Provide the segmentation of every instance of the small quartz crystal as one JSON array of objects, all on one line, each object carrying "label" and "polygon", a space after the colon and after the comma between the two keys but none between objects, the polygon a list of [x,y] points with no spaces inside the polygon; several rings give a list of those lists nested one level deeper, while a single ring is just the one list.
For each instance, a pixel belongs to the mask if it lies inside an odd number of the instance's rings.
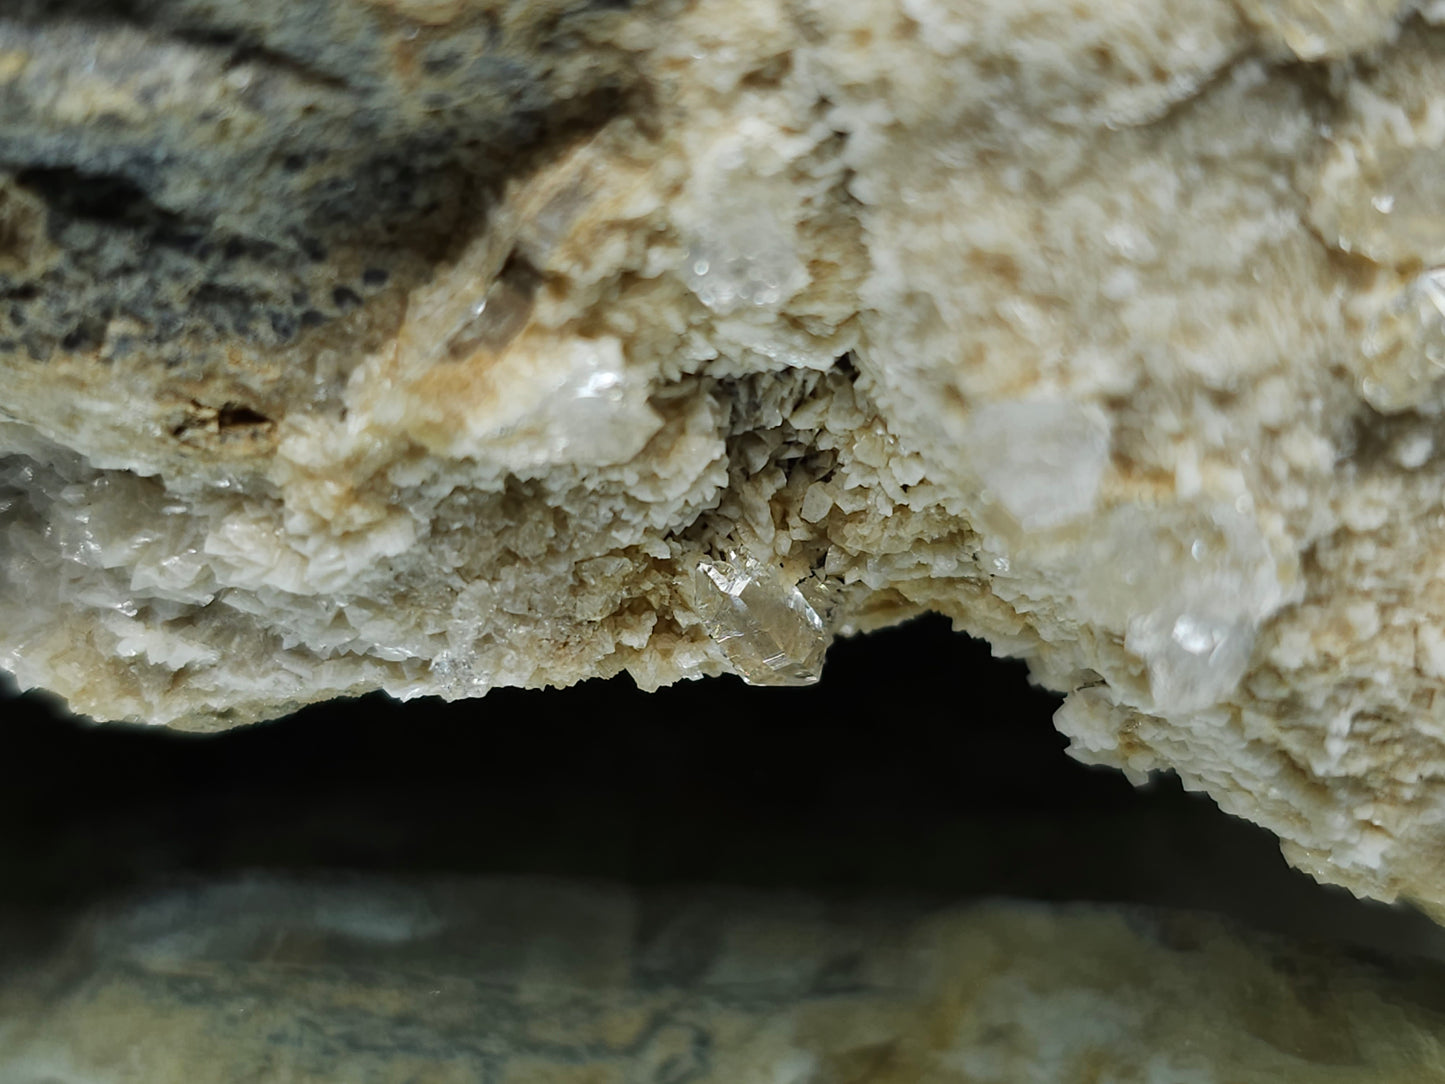
[{"label": "small quartz crystal", "polygon": [[466,310],[463,322],[447,337],[446,350],[451,360],[463,360],[482,350],[495,352],[503,349],[519,334],[531,317],[534,300],[540,277],[524,261],[513,261],[506,266],[484,295]]},{"label": "small quartz crystal", "polygon": [[727,562],[701,558],[692,577],[695,602],[708,634],[721,646],[742,680],[753,685],[796,686],[814,684],[820,679],[825,652],[830,638],[823,618],[798,585],[791,582],[780,570],[747,557],[732,554]]}]

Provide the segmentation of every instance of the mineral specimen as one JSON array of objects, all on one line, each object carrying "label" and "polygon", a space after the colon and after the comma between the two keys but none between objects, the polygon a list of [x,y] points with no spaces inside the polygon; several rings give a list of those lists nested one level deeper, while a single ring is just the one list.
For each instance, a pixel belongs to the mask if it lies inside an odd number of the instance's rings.
[{"label": "mineral specimen", "polygon": [[1162,768],[1279,835],[1292,862],[1359,893],[1445,905],[1445,532],[1441,291],[1445,57],[1441,5],[1367,0],[905,1],[585,4],[579,0],[11,0],[0,15],[0,663],[94,717],[212,730],[363,690],[452,697],[629,672],[642,687],[731,671],[755,681],[809,680],[828,639],[939,610],[1068,697],[1057,719],[1077,755],[1142,776]]},{"label": "mineral specimen", "polygon": [[205,886],[103,911],[41,967],[0,987],[0,1078],[8,1083],[221,1084],[249,1080],[528,1084],[658,1082],[809,1084],[1081,1084],[1104,1080],[1198,1084],[1423,1084],[1445,1080],[1445,1030],[1438,1012],[1439,964],[1394,964],[1244,935],[1217,919],[1105,908],[1001,904],[924,911],[718,894],[641,896],[618,889],[518,881],[383,885],[249,881]]},{"label": "mineral specimen", "polygon": [[710,637],[721,646],[738,674],[751,685],[807,685],[819,680],[828,642],[824,620],[799,588],[759,561],[736,557],[727,563],[702,558],[694,575],[694,604]]}]

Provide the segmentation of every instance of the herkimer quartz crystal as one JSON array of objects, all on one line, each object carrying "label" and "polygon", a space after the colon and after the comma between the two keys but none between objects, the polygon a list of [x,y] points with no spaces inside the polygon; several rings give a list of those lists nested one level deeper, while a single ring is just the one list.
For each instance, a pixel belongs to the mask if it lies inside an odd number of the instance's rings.
[{"label": "herkimer quartz crystal", "polygon": [[1279,835],[1293,863],[1362,894],[1445,905],[1445,458],[1440,457],[1445,59],[1440,5],[1381,2],[942,0],[705,4],[366,0],[18,0],[0,14],[0,660],[22,685],[50,689],[92,717],[212,731],[363,691],[458,697],[628,673],[644,688],[728,671],[762,682],[810,680],[828,639],[939,611],[1067,697],[1057,719],[1076,756],[1142,777],[1162,769]]},{"label": "herkimer quartz crystal", "polygon": [[755,685],[809,685],[819,681],[830,636],[825,621],[800,587],[789,582],[782,572],[754,559],[734,554],[728,562],[701,558],[693,577],[693,603],[709,636],[723,649],[730,663],[742,680]]}]

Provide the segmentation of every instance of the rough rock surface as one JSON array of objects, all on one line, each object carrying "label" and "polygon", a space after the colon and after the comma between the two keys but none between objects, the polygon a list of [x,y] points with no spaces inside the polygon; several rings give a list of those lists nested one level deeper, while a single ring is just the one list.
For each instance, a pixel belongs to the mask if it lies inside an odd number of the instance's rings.
[{"label": "rough rock surface", "polygon": [[24,684],[48,687],[85,714],[212,730],[364,689],[458,697],[628,671],[644,687],[734,669],[756,681],[810,681],[829,638],[934,610],[1031,664],[1037,681],[1069,695],[1057,720],[1080,756],[1142,775],[1164,767],[1280,836],[1292,862],[1358,892],[1445,905],[1445,592],[1440,424],[1445,404],[1445,173],[1445,14],[1437,3],[1283,0],[1100,1],[758,0],[723,7],[670,0],[19,0],[0,12],[0,547],[0,661]]},{"label": "rough rock surface", "polygon": [[1439,964],[1393,965],[1249,937],[1206,917],[1002,904],[933,911],[732,896],[638,896],[621,890],[529,882],[313,885],[251,880],[176,893],[100,914],[45,965],[0,985],[0,1078],[11,1084],[228,1084],[240,1080],[283,1080],[297,1084],[345,1079],[388,1084],[670,1084],[1085,1084],[1096,1081],[1184,1084],[1429,1084],[1445,1079],[1445,1025],[1439,1012]]}]

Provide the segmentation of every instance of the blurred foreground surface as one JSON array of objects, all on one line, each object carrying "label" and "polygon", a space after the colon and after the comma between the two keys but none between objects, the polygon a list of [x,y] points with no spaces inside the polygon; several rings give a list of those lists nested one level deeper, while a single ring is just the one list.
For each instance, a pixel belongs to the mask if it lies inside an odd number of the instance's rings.
[{"label": "blurred foreground surface", "polygon": [[1216,919],[1081,907],[994,904],[937,910],[725,892],[640,894],[610,886],[514,880],[411,883],[237,881],[155,896],[91,918],[54,961],[8,979],[0,996],[0,1079],[9,1084],[228,1084],[240,1081],[394,1084],[747,1084],[1084,1084],[1101,1081],[1207,1084],[1418,1084],[1445,1078],[1445,967],[1375,961],[1238,934]]},{"label": "blurred foreground surface", "polygon": [[[54,719],[31,698],[7,702],[0,810],[0,1084],[308,1084],[341,1080],[369,1084],[769,1084],[1354,1082],[1440,1080],[1445,936],[1420,914],[1360,901],[1287,869],[1272,838],[1164,779],[1143,790],[1069,760],[1048,718],[1058,701],[1027,686],[1022,672],[932,620],[839,646],[821,687],[755,691],[729,681],[680,686],[645,697],[619,681],[545,693],[497,692],[483,705],[361,701],[313,709],[283,723],[203,740]],[[905,668],[921,697],[917,710],[900,710],[893,676]]]}]

